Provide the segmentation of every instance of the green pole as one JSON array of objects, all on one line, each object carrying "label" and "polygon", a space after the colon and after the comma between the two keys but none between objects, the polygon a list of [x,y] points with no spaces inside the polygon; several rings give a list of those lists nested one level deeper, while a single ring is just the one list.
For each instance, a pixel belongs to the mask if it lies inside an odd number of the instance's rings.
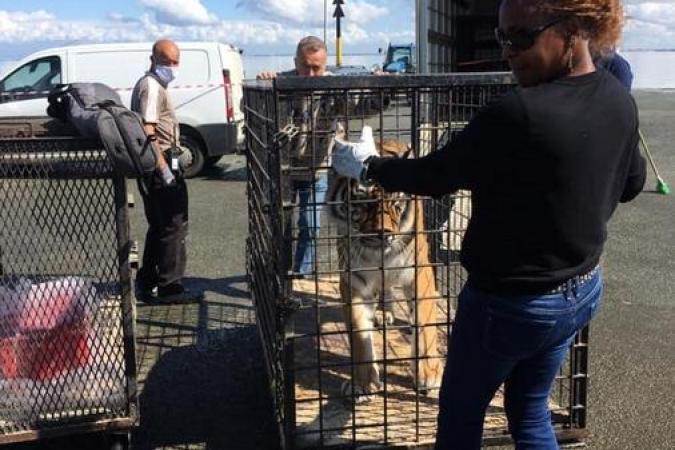
[{"label": "green pole", "polygon": [[657,179],[656,191],[661,194],[666,195],[670,194],[670,188],[668,184],[661,178],[653,158],[643,134],[641,130],[639,130],[639,135],[640,141],[651,166]]}]

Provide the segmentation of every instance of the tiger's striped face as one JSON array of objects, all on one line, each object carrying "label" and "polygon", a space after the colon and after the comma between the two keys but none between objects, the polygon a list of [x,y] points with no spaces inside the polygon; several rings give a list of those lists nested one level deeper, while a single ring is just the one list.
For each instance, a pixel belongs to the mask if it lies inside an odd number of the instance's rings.
[{"label": "tiger's striped face", "polygon": [[[401,237],[396,234],[411,230],[414,213],[411,200],[406,194],[385,192],[379,187],[361,185],[358,181],[336,175],[329,190],[330,214],[334,220],[358,233],[373,236],[364,236],[361,240],[364,244],[381,245],[382,239],[391,242]],[[409,145],[396,141],[388,140],[376,145],[382,157],[407,158],[410,152]]]}]

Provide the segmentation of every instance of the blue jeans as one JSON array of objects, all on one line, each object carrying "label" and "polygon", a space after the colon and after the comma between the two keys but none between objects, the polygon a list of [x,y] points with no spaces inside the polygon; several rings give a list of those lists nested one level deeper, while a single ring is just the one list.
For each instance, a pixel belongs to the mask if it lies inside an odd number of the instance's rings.
[{"label": "blue jeans", "polygon": [[297,226],[298,228],[298,239],[296,247],[293,270],[302,274],[311,274],[314,268],[314,264],[316,248],[316,240],[320,227],[320,215],[325,199],[327,188],[327,174],[322,174],[314,182],[310,181],[294,181],[293,186],[294,192],[297,192],[299,205]]},{"label": "blue jeans", "polygon": [[548,398],[557,374],[576,332],[585,327],[599,310],[603,289],[602,278],[599,269],[593,278],[580,285],[570,281],[565,293],[531,296],[500,296],[488,294],[467,286],[461,292],[439,399],[439,411],[436,450],[471,450],[480,448],[485,412],[498,387],[504,382],[504,405],[510,432],[518,450],[558,450],[548,406]]}]

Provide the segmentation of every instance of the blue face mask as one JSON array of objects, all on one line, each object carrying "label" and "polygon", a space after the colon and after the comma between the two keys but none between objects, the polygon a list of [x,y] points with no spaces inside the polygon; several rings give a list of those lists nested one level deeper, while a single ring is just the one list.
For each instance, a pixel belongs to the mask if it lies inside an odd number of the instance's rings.
[{"label": "blue face mask", "polygon": [[163,65],[157,65],[154,70],[155,74],[159,77],[162,82],[168,85],[172,81],[176,78],[177,74],[177,68],[169,66]]}]

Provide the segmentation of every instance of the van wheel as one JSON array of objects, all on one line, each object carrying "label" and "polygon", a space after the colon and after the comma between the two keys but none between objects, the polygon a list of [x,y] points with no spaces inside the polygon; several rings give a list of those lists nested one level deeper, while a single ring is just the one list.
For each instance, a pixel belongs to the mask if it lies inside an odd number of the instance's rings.
[{"label": "van wheel", "polygon": [[198,139],[189,134],[186,133],[181,135],[180,140],[180,145],[183,150],[183,153],[180,157],[180,162],[183,172],[185,178],[192,178],[199,174],[205,165],[204,149]]}]

